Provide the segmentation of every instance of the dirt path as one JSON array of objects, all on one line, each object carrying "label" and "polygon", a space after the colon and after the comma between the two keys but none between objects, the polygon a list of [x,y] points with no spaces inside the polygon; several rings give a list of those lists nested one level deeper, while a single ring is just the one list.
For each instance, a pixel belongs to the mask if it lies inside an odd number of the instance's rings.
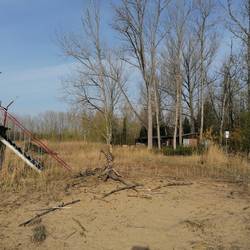
[{"label": "dirt path", "polygon": [[[247,193],[240,187],[225,183],[205,181],[196,181],[193,185],[183,186],[164,187],[156,190],[153,194],[147,190],[164,184],[167,180],[155,181],[147,179],[142,181],[145,185],[144,190],[140,191],[139,198],[137,193],[132,190],[123,191],[112,195],[103,200],[99,199],[103,193],[116,188],[119,184],[113,182],[103,183],[94,188],[83,187],[76,188],[62,198],[65,202],[80,198],[81,202],[47,215],[42,219],[42,223],[46,228],[48,236],[42,244],[33,243],[31,239],[34,226],[20,227],[17,225],[36,214],[35,209],[52,206],[60,202],[49,202],[34,194],[22,196],[18,194],[5,194],[1,195],[0,214],[0,249],[49,249],[126,250],[130,250],[134,245],[149,246],[151,250],[186,249],[250,249],[250,199]],[[87,230],[81,228],[78,222]]]}]

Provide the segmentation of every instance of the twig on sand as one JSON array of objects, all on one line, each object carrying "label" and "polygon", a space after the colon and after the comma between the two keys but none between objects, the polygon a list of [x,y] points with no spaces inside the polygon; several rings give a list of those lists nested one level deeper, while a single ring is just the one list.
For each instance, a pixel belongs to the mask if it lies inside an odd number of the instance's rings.
[{"label": "twig on sand", "polygon": [[65,238],[64,240],[67,240],[68,239],[72,236],[78,231],[76,230],[74,231]]},{"label": "twig on sand", "polygon": [[28,211],[48,211],[55,208],[60,209],[69,209],[72,207],[63,207],[58,206],[49,208],[33,209]]},{"label": "twig on sand", "polygon": [[39,214],[38,214],[30,219],[18,225],[21,227],[21,226],[25,226],[29,224],[35,220],[49,213],[57,210],[69,205],[74,204],[80,202],[79,198],[78,200],[76,200],[66,203],[59,204],[58,206],[51,208],[50,208],[47,210]]},{"label": "twig on sand", "polygon": [[105,198],[110,195],[121,191],[131,189],[137,192],[138,192],[136,189],[137,186],[141,186],[138,184],[133,184],[135,185],[130,185],[118,188],[111,191],[103,195],[103,198]]},{"label": "twig on sand", "polygon": [[152,199],[152,195],[148,195],[144,194],[146,195],[128,195],[128,197],[142,198],[148,199]]},{"label": "twig on sand", "polygon": [[80,221],[74,218],[71,219],[74,220],[81,229],[83,231],[79,233],[86,238],[86,236],[85,232],[87,231],[85,227],[82,225]]},{"label": "twig on sand", "polygon": [[155,191],[160,189],[164,187],[173,186],[182,186],[193,185],[193,183],[191,182],[171,182],[173,183],[168,183],[164,185],[161,185],[155,188],[151,189],[151,191]]},{"label": "twig on sand", "polygon": [[96,196],[94,196],[92,200],[97,200],[102,201],[106,203],[111,203],[109,201],[102,198],[100,198]]}]

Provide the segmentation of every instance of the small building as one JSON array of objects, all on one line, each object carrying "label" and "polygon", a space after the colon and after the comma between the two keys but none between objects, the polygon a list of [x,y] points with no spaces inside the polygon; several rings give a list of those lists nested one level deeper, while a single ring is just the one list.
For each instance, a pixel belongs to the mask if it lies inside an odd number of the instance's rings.
[{"label": "small building", "polygon": [[[188,133],[182,135],[182,143],[184,147],[197,147],[199,142],[199,137],[197,133]],[[169,147],[173,146],[173,140],[174,142],[173,136],[161,136],[161,145],[164,146],[169,146]],[[140,137],[136,139],[135,143],[138,144],[147,144],[147,137]],[[157,146],[158,142],[158,140],[157,136],[153,136],[153,145],[156,146]],[[179,145],[179,136],[177,136],[176,139],[176,145]]]},{"label": "small building", "polygon": [[183,146],[190,147],[197,147],[199,142],[199,135],[196,133],[187,133],[189,134],[184,134],[182,138]]}]

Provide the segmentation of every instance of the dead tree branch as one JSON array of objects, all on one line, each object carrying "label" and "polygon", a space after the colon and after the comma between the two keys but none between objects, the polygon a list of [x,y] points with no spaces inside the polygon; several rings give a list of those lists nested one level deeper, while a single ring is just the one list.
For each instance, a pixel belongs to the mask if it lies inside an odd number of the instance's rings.
[{"label": "dead tree branch", "polygon": [[80,202],[80,199],[79,199],[77,200],[76,200],[66,203],[59,204],[58,206],[52,208],[48,208],[48,210],[43,212],[39,214],[38,214],[30,219],[20,224],[19,223],[19,227],[28,225],[29,224],[35,220],[49,213],[63,208],[64,207]]},{"label": "dead tree branch", "polygon": [[164,187],[175,186],[182,186],[193,185],[193,183],[191,182],[174,182],[172,183],[168,183],[164,185],[159,186],[151,190],[151,191],[155,191],[160,189]]},{"label": "dead tree branch", "polygon": [[126,186],[115,189],[103,195],[103,198],[105,198],[110,195],[121,191],[131,189],[137,192],[139,192],[135,189],[137,186],[141,186],[138,184],[133,184],[135,185]]}]

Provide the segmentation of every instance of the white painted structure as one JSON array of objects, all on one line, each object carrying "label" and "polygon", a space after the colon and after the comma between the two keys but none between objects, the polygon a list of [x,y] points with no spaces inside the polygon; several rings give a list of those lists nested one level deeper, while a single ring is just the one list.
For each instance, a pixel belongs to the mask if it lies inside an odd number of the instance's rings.
[{"label": "white painted structure", "polygon": [[6,140],[2,137],[0,135],[0,141],[7,147],[11,150],[18,156],[29,166],[36,171],[40,173],[41,173],[41,170],[39,169],[28,159],[20,152],[12,145]]}]

